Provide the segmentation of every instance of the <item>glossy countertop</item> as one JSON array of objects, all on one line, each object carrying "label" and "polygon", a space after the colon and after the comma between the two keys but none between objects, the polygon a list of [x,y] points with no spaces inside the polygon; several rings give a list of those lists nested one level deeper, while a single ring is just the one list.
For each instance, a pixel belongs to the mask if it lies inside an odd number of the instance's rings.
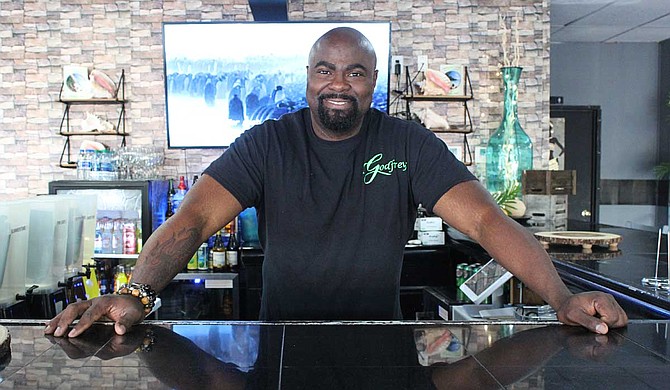
[{"label": "glossy countertop", "polygon": [[[592,231],[616,234],[622,236],[616,251],[609,250],[607,246],[594,245],[590,251],[585,250],[580,246],[550,244],[547,250],[562,278],[567,281],[582,285],[586,290],[599,289],[614,294],[617,298],[628,299],[634,304],[654,306],[650,309],[662,318],[670,318],[670,294],[666,289],[649,286],[642,283],[642,279],[657,276],[667,278],[668,272],[668,236],[663,234],[658,259],[658,274],[656,274],[658,236],[657,232],[602,225],[588,228],[582,226],[570,227],[571,231]],[[448,244],[484,262],[490,258],[480,246],[455,229],[448,228]]]},{"label": "glossy countertop", "polygon": [[[581,247],[564,245],[550,245],[548,252],[554,259],[555,264],[562,276],[568,275],[597,283],[609,289],[655,305],[666,310],[670,315],[670,295],[667,289],[646,285],[642,282],[643,278],[653,278],[657,275],[661,278],[667,278],[668,272],[668,237],[663,235],[659,247],[658,234],[654,232],[623,228],[602,226],[596,230],[600,232],[618,234],[622,239],[616,251],[611,251],[605,246],[594,246],[592,253],[585,253]],[[655,268],[658,263],[658,274]]]},{"label": "glossy countertop", "polygon": [[583,329],[550,323],[362,322],[325,322],[304,323],[146,322],[133,328],[124,336],[115,335],[110,324],[98,324],[78,338],[57,338],[43,335],[43,323],[15,320],[2,322],[11,333],[11,357],[3,359],[0,374],[0,388],[35,389],[97,389],[102,387],[117,389],[214,389],[218,388],[261,389],[489,389],[513,388],[534,389],[667,389],[670,376],[670,321],[632,321],[627,328],[611,330],[608,335],[595,335]]}]

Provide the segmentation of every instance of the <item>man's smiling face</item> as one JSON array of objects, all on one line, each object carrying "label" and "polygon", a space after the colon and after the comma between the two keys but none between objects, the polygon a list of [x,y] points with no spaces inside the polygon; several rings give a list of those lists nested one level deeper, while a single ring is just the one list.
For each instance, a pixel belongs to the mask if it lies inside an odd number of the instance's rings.
[{"label": "man's smiling face", "polygon": [[377,76],[375,55],[369,46],[362,44],[359,37],[346,31],[328,35],[316,43],[310,54],[308,70],[306,95],[309,106],[312,112],[312,117],[318,130],[335,135],[353,134],[357,133],[363,117],[370,108]]}]

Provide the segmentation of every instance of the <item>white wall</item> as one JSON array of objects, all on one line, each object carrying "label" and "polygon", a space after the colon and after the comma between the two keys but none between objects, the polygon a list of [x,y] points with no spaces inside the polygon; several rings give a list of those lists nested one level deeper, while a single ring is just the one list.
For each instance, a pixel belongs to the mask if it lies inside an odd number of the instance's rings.
[{"label": "white wall", "polygon": [[[654,180],[653,167],[658,163],[659,127],[659,47],[657,43],[629,44],[566,43],[551,45],[551,96],[564,96],[564,105],[596,105],[602,108],[601,139],[601,179],[624,180]],[[657,224],[659,208],[654,206],[626,205],[608,205],[600,207],[600,222],[620,226],[653,226]]]},{"label": "white wall", "polygon": [[658,96],[659,74],[658,45],[654,43],[634,44],[609,44],[572,43],[551,45],[551,96],[564,96],[566,105],[600,105],[602,110],[601,179],[654,179],[652,168],[657,162],[659,102]]}]

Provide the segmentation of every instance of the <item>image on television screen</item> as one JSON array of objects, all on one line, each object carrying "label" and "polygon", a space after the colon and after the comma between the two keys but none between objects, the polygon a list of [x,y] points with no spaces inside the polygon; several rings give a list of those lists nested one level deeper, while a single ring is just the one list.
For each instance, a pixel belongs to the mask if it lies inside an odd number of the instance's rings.
[{"label": "image on television screen", "polygon": [[349,26],[362,32],[372,43],[376,50],[378,77],[372,106],[384,112],[388,111],[389,90],[390,22],[383,22],[188,22],[184,23],[164,23],[163,27],[167,136],[169,148],[226,148],[244,131],[268,119],[276,119],[287,113],[296,111],[307,106],[305,95],[307,56],[314,41],[326,31],[339,26]]}]

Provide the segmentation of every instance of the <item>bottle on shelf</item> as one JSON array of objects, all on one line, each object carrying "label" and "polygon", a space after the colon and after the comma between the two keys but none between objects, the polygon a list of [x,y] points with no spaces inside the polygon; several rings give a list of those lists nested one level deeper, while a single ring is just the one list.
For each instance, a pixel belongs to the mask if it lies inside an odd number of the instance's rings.
[{"label": "bottle on shelf", "polygon": [[96,266],[94,271],[91,272],[96,272],[96,275],[99,282],[99,294],[103,295],[111,293],[111,289],[114,283],[109,283],[108,277],[113,277],[110,272],[108,272],[109,263],[100,261],[96,262]]},{"label": "bottle on shelf", "polygon": [[222,233],[222,235],[224,246],[227,246],[229,241],[233,221],[230,222],[224,226]]},{"label": "bottle on shelf", "polygon": [[167,200],[167,207],[165,215],[165,220],[166,220],[174,214],[174,207],[173,203],[175,192],[174,186],[173,179],[169,179],[168,189]]},{"label": "bottle on shelf", "polygon": [[108,254],[112,253],[112,231],[113,227],[112,220],[107,217],[103,217],[101,237],[102,239],[102,243],[101,254]]},{"label": "bottle on shelf", "polygon": [[[214,243],[216,238],[216,234],[213,234],[213,235],[209,237],[207,241],[208,257],[207,261],[208,269],[209,272],[214,272],[213,269],[213,263],[212,248],[214,247]],[[224,243],[224,248],[225,246],[225,241]]]},{"label": "bottle on shelf", "polygon": [[185,177],[180,175],[179,179],[179,183],[175,193],[173,197],[173,209],[175,213],[178,210],[179,206],[183,200],[185,196],[188,189],[186,185]]},{"label": "bottle on shelf", "polygon": [[124,217],[122,226],[123,232],[123,254],[134,254],[138,253],[137,250],[137,236],[136,238],[137,215],[131,210],[126,210],[124,213]]},{"label": "bottle on shelf", "polygon": [[194,175],[193,178],[191,186],[191,188],[194,186],[197,181],[199,177],[198,175]]},{"label": "bottle on shelf", "polygon": [[88,174],[88,180],[100,180],[101,174],[100,175],[101,169],[101,160],[102,150],[94,150],[91,156],[91,161],[90,170]]},{"label": "bottle on shelf", "polygon": [[138,221],[136,225],[136,232],[135,230],[136,238],[136,253],[140,253],[142,249],[143,244],[142,231],[142,225],[141,221]]},{"label": "bottle on shelf", "polygon": [[123,222],[121,218],[115,218],[112,222],[112,235],[111,254],[123,254],[123,242],[124,238],[123,233]]},{"label": "bottle on shelf", "polygon": [[91,299],[100,296],[100,288],[95,269],[93,266],[90,270],[90,277],[84,276],[83,281],[87,299]]},{"label": "bottle on shelf", "polygon": [[114,157],[112,151],[107,149],[96,151],[96,164],[97,162],[96,171],[97,175],[96,179],[99,180],[109,181],[117,179],[116,169],[114,161]]},{"label": "bottle on shelf", "polygon": [[127,277],[125,268],[123,265],[119,265],[115,268],[114,283],[114,292],[119,291],[121,287],[122,286],[128,284],[128,277]]},{"label": "bottle on shelf", "polygon": [[424,209],[421,203],[420,203],[417,208],[417,215],[415,220],[414,229],[412,236],[413,241],[414,240],[418,239],[418,234],[420,222],[420,219],[426,217],[426,212],[425,207]]},{"label": "bottle on shelf", "polygon": [[82,180],[88,180],[92,166],[92,157],[95,152],[91,149],[84,149],[80,150],[78,159],[77,164],[77,179]]},{"label": "bottle on shelf", "polygon": [[207,271],[208,269],[208,247],[206,242],[204,242],[199,248],[197,252],[198,260],[198,262],[197,267],[198,271]]},{"label": "bottle on shelf", "polygon": [[227,271],[226,257],[226,249],[224,245],[221,230],[216,233],[214,244],[211,251],[213,272],[221,273]]},{"label": "bottle on shelf", "polygon": [[235,229],[236,224],[231,225],[231,229],[229,238],[225,253],[226,255],[226,261],[227,269],[231,272],[238,272],[239,270],[238,262],[239,258],[239,243],[237,239],[237,235]]},{"label": "bottle on shelf", "polygon": [[94,253],[97,254],[101,254],[102,252],[102,239],[103,223],[102,219],[97,219],[96,222],[96,226],[94,238]]}]

